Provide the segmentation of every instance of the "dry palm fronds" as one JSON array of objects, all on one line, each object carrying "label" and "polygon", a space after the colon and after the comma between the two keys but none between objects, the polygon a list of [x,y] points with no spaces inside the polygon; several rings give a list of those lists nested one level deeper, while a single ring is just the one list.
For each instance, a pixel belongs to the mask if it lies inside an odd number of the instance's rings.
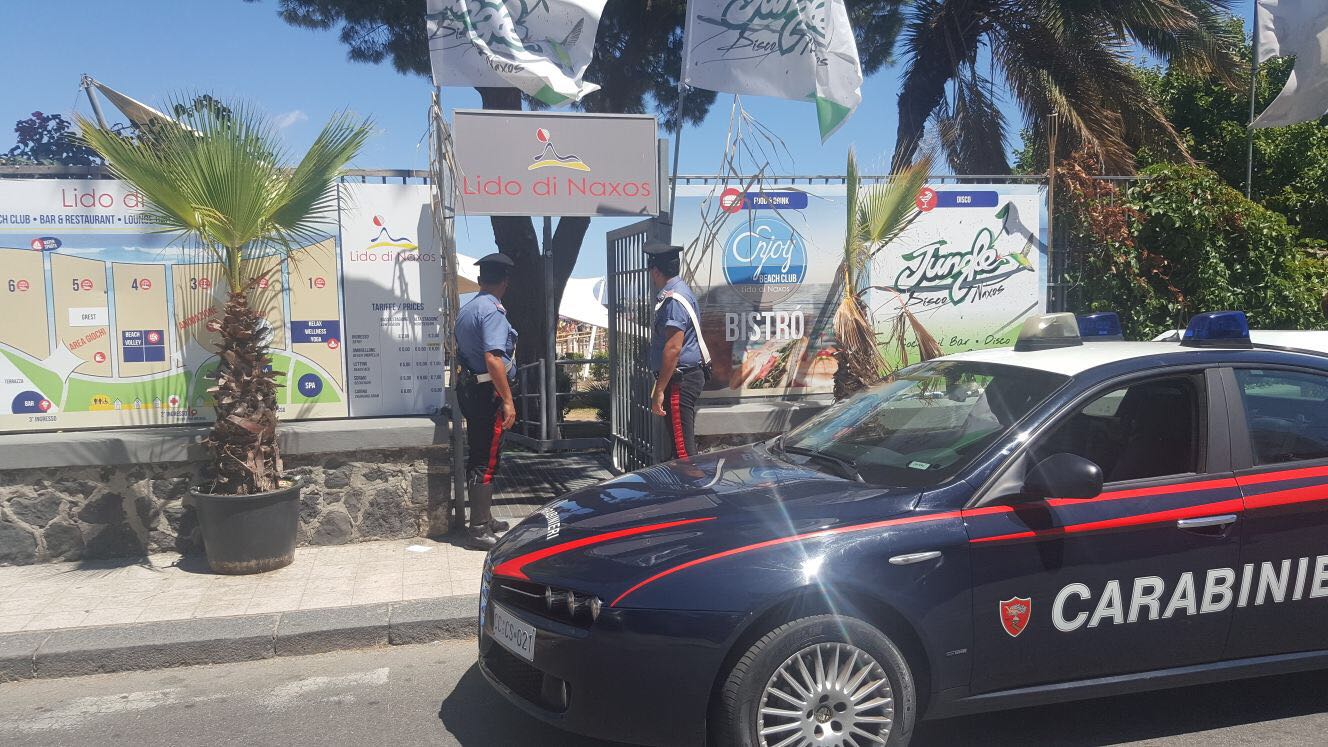
[{"label": "dry palm fronds", "polygon": [[[773,130],[745,111],[740,96],[734,95],[732,104],[729,124],[724,143],[724,150],[718,173],[723,179],[715,188],[716,193],[732,187],[744,193],[765,191],[772,163],[781,168],[787,168],[793,156],[785,143]],[[719,235],[733,213],[722,210],[718,200],[706,200],[700,210],[700,230],[684,252],[683,276],[690,284],[711,285],[712,278],[700,276],[701,269],[711,267],[710,252],[719,242]],[[788,223],[781,211],[775,209],[776,216]],[[789,224],[790,228],[797,234],[797,229]]]},{"label": "dry palm fronds", "polygon": [[836,355],[838,366],[834,376],[834,396],[837,400],[845,398],[879,380],[884,367],[884,362],[876,342],[876,334],[869,310],[857,294],[845,296],[836,310],[833,320],[834,331],[839,343]]},{"label": "dry palm fronds", "polygon": [[909,351],[907,342],[910,335],[917,341],[919,362],[924,362],[939,357],[943,354],[940,344],[911,311],[901,298],[901,308],[891,325],[891,329],[886,345],[895,347],[898,353],[899,364],[901,368],[910,365]]}]

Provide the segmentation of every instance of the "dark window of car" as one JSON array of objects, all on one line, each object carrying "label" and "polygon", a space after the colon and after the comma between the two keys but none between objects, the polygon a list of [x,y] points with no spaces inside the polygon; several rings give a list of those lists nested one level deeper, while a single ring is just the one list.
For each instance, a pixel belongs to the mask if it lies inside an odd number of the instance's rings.
[{"label": "dark window of car", "polygon": [[779,445],[790,458],[860,476],[868,483],[902,487],[932,487],[958,474],[1032,410],[1068,381],[1067,376],[1033,369],[969,361],[941,360],[916,365],[899,371],[888,380],[833,407],[784,437]]},{"label": "dark window of car", "polygon": [[1237,369],[1235,373],[1245,412],[1255,464],[1266,465],[1328,458],[1328,377],[1307,373],[1271,370]]},{"label": "dark window of car", "polygon": [[1201,472],[1204,438],[1204,414],[1206,410],[1202,377],[1196,375],[1147,380],[1113,390],[1096,398],[1056,427],[1035,449],[1035,456],[1040,459],[1058,453],[1073,453],[1096,463],[1102,470],[1105,482],[1120,482]]}]

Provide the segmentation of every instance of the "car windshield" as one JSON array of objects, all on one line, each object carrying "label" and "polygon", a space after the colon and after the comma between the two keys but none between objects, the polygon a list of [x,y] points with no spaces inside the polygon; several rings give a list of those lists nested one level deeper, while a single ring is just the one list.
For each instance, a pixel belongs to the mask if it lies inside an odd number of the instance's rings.
[{"label": "car windshield", "polygon": [[959,473],[1069,379],[1065,376],[1032,369],[976,362],[938,360],[900,370],[884,382],[838,404],[779,440],[776,447],[792,458],[850,478],[881,485],[917,488],[936,486]]}]

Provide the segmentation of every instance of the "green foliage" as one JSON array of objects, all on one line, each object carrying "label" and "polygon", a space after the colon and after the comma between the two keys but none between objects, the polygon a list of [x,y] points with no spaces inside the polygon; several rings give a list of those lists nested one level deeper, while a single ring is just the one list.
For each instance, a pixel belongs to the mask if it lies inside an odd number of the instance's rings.
[{"label": "green foliage", "polygon": [[78,142],[71,131],[71,123],[59,114],[49,115],[37,110],[28,118],[15,122],[16,145],[0,157],[0,164],[11,165],[35,164],[40,165],[90,166],[100,164],[101,160],[94,150]]},{"label": "green foliage", "polygon": [[[555,389],[557,393],[564,394],[569,393],[573,391],[573,381],[571,373],[567,366],[558,366],[555,370]],[[566,402],[568,398],[564,398],[564,412],[567,408]]]},{"label": "green foliage", "polygon": [[[833,326],[839,345],[834,387],[836,400],[842,399],[880,379],[886,363],[877,344],[875,323],[862,296],[868,289],[866,271],[875,255],[902,234],[916,219],[920,212],[914,201],[931,172],[933,161],[929,153],[894,173],[888,183],[862,184],[854,150],[849,150],[846,171],[846,234],[838,281],[843,293],[833,319]],[[897,341],[903,346],[903,322],[913,323],[915,331],[921,330],[904,303],[896,321]],[[936,344],[922,329],[918,337],[923,350],[922,360],[932,357],[927,343]]]},{"label": "green foliage", "polygon": [[607,422],[610,418],[611,402],[611,394],[607,388],[594,388],[586,390],[574,392],[566,401],[563,411],[564,417],[569,410],[580,409],[594,409],[598,420]]},{"label": "green foliage", "polygon": [[77,119],[83,141],[100,153],[117,176],[131,183],[149,200],[145,216],[181,241],[210,251],[226,269],[231,292],[243,291],[242,259],[309,245],[321,238],[336,208],[335,177],[366,141],[370,131],[368,123],[356,123],[345,113],[330,121],[298,162],[290,166],[271,123],[252,109],[177,102],[174,110],[182,115],[182,126],[160,125],[143,131],[133,140],[81,117]]},{"label": "green foliage", "polygon": [[958,173],[1006,173],[1010,168],[1004,146],[1008,129],[996,103],[1002,95],[1017,104],[1034,140],[1044,140],[1050,114],[1058,114],[1062,136],[1068,147],[1092,149],[1114,174],[1133,170],[1135,149],[1149,142],[1168,143],[1174,153],[1182,150],[1180,139],[1155,101],[1146,94],[1130,58],[1141,51],[1178,68],[1232,83],[1240,70],[1232,49],[1240,44],[1228,21],[1227,0],[1195,0],[1114,2],[974,0],[913,0],[902,41],[906,62],[900,92],[895,164],[906,163],[934,122],[951,167]]},{"label": "green foliage", "polygon": [[1128,190],[1121,209],[1131,224],[1127,236],[1102,236],[1103,231],[1091,229],[1090,211],[1102,208],[1102,197],[1071,201],[1070,209],[1078,211],[1076,225],[1096,246],[1086,254],[1084,268],[1072,280],[1081,286],[1085,309],[1121,311],[1129,338],[1148,338],[1164,330],[1180,327],[1196,312],[1238,308],[1248,313],[1252,326],[1264,328],[1307,329],[1325,326],[1319,305],[1328,271],[1323,261],[1305,252],[1295,229],[1281,215],[1248,200],[1211,170],[1200,166],[1161,164],[1146,169],[1140,182]]},{"label": "green foliage", "polygon": [[[1174,68],[1141,70],[1142,80],[1182,136],[1192,156],[1212,169],[1230,186],[1245,190],[1247,160],[1247,123],[1249,119],[1249,78],[1247,72],[1238,86],[1230,86],[1209,78]],[[1328,241],[1328,125],[1328,120],[1294,126],[1255,130],[1253,199],[1280,213],[1305,236]],[[1275,59],[1261,64],[1256,84],[1256,109],[1261,112],[1280,92],[1294,67],[1294,58]],[[1139,156],[1142,163],[1154,163],[1168,160],[1167,155],[1145,149]],[[1249,70],[1252,46],[1243,43],[1238,49],[1243,69]],[[1232,20],[1232,29],[1244,33],[1239,20]]]}]

